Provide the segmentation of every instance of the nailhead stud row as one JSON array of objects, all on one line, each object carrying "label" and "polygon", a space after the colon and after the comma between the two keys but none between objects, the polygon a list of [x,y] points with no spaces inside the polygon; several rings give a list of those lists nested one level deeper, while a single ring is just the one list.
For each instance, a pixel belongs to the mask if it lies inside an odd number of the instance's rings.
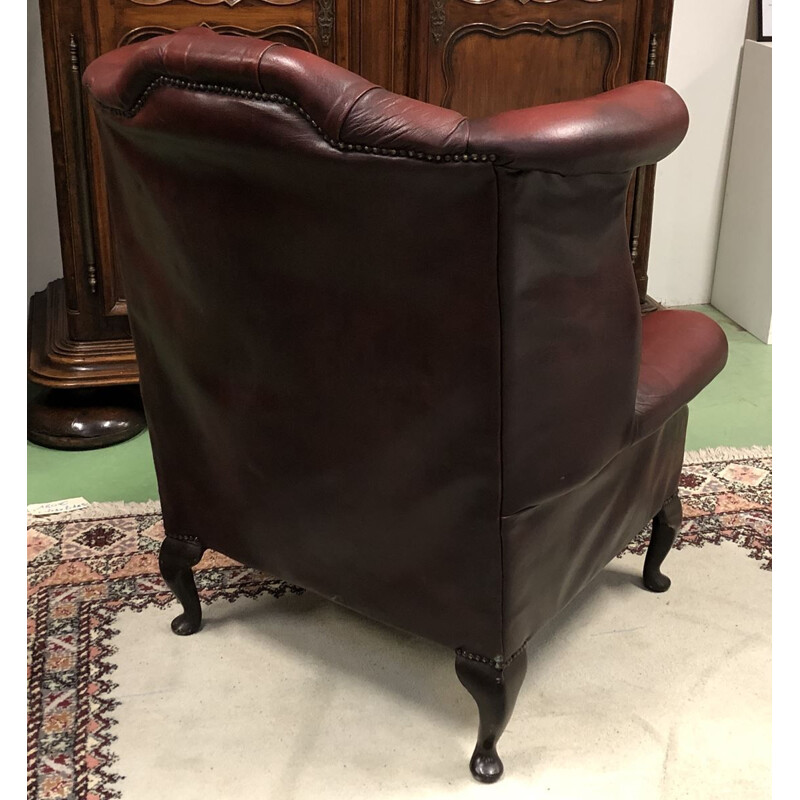
[{"label": "nailhead stud row", "polygon": [[507,659],[503,660],[502,656],[498,655],[492,659],[484,656],[459,649],[455,650],[457,655],[468,659],[489,665],[500,671],[504,669],[511,663],[524,651],[527,641]]},{"label": "nailhead stud row", "polygon": [[203,84],[164,76],[160,76],[150,83],[130,109],[124,110],[102,106],[111,113],[129,118],[136,115],[142,108],[150,94],[157,88],[164,86],[212,93],[278,103],[296,110],[320,135],[327,144],[341,151],[348,152],[355,152],[385,156],[407,158],[437,163],[462,162],[494,162],[497,157],[493,154],[465,153],[457,154],[434,154],[408,149],[385,148],[367,145],[348,143],[334,139],[326,135],[315,120],[297,102],[276,93],[257,92],[212,84]]},{"label": "nailhead stud row", "polygon": [[167,537],[180,541],[198,543],[196,544],[202,545],[202,544],[198,537],[190,535],[182,534],[166,534]]}]

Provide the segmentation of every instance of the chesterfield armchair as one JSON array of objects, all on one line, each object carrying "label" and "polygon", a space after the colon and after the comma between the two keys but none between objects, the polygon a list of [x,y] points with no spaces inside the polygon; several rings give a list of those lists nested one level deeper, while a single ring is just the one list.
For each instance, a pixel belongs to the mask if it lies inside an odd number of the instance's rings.
[{"label": "chesterfield armchair", "polygon": [[546,621],[556,615],[652,520],[652,534],[644,565],[644,586],[659,593],[671,585],[660,569],[682,520],[678,491],[689,402],[724,366],[728,345],[718,325],[699,312],[660,310],[641,317],[626,233],[626,199],[633,170],[667,156],[681,141],[689,124],[686,108],[676,92],[657,82],[635,83],[589,98],[473,119],[389,92],[313,55],[277,43],[190,29],[108,52],[84,72],[101,136],[116,256],[124,277],[166,532],[160,555],[161,574],[184,608],[171,627],[182,636],[201,628],[201,611],[191,569],[209,547],[377,620],[433,640],[455,651],[456,675],[477,703],[480,728],[470,770],[478,781],[496,781],[504,770],[496,748],[526,672],[526,645]]}]

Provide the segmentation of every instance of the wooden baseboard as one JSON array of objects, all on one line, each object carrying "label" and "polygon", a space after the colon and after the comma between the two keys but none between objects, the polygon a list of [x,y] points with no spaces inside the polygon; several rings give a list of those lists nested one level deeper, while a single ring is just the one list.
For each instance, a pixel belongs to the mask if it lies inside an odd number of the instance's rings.
[{"label": "wooden baseboard", "polygon": [[138,383],[139,375],[132,339],[124,339],[93,341],[75,341],[69,336],[63,278],[50,283],[44,291],[36,293],[31,300],[29,319],[29,366],[28,375],[31,381],[45,386],[65,388],[112,386]]}]

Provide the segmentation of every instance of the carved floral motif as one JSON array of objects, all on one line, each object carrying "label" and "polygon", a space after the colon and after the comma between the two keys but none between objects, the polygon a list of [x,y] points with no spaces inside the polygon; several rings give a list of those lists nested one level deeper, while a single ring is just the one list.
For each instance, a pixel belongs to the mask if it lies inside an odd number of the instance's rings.
[{"label": "carved floral motif", "polygon": [[330,41],[334,24],[333,0],[318,0],[317,11],[317,22],[321,40],[324,45],[328,45]]},{"label": "carved floral motif", "polygon": [[[560,2],[560,0],[516,0],[523,5],[526,5],[530,2],[534,2],[540,4],[550,4]],[[461,1],[473,5],[486,5],[497,1],[495,0],[463,0]],[[600,3],[606,0],[582,0],[583,2],[592,3]]]},{"label": "carved floral motif", "polygon": [[[312,36],[305,30],[297,26],[289,25],[277,25],[258,30],[229,25],[211,25],[202,21],[197,27],[203,27],[225,35],[246,36],[263,39],[271,38],[279,35],[289,37],[295,40],[294,46],[319,55],[317,45]],[[120,47],[157,36],[175,33],[177,29],[164,26],[143,26],[128,31],[120,40],[116,46]]]},{"label": "carved floral motif", "polygon": [[[205,6],[225,4],[232,7],[238,4],[242,0],[184,0],[193,4]],[[140,5],[149,6],[163,5],[176,1],[174,0],[130,0],[130,2]],[[277,6],[292,5],[303,1],[301,0],[260,0],[260,2]]]},{"label": "carved floral motif", "polygon": [[430,28],[434,41],[438,43],[441,39],[443,34],[446,20],[445,0],[433,0],[431,7],[430,20]]}]

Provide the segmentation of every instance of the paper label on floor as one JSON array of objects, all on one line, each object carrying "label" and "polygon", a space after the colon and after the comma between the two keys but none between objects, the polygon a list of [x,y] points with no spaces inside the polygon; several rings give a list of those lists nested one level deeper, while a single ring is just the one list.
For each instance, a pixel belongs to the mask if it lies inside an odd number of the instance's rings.
[{"label": "paper label on floor", "polygon": [[89,502],[82,497],[81,497],[28,505],[27,510],[28,514],[35,516],[43,516],[80,510],[89,506]]}]

